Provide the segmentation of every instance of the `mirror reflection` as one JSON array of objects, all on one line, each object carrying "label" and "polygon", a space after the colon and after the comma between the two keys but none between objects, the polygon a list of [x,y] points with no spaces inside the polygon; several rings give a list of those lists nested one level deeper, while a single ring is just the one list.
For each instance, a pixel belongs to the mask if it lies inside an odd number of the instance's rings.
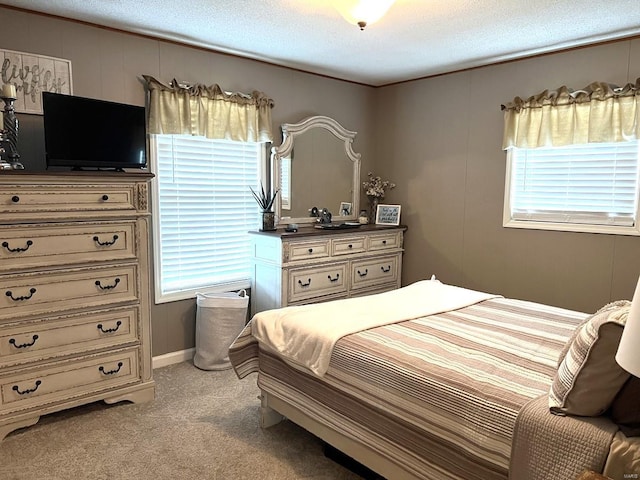
[{"label": "mirror reflection", "polygon": [[313,223],[316,219],[310,216],[310,208],[327,209],[333,214],[333,221],[338,222],[356,219],[359,207],[359,186],[360,155],[352,151],[352,142],[356,134],[345,129],[336,121],[328,117],[316,116],[307,119],[297,124],[286,124],[282,125],[283,137],[282,145],[272,148],[272,163],[274,184],[280,191],[276,205],[276,212],[282,224],[295,223]]},{"label": "mirror reflection", "polygon": [[[320,209],[326,208],[337,216],[345,214],[340,209],[341,205],[352,203],[352,175],[353,165],[345,153],[344,144],[334,137],[332,133],[326,130],[316,128],[296,137],[294,147],[290,155],[283,162],[281,168],[283,179],[288,178],[289,188],[282,190],[283,194],[282,216],[295,217],[304,217],[309,216],[309,209],[314,206]],[[347,216],[352,213],[348,211]]]}]

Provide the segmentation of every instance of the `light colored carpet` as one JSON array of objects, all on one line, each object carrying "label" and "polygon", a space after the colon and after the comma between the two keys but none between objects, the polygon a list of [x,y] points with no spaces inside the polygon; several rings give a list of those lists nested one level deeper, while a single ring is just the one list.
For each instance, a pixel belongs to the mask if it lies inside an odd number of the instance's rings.
[{"label": "light colored carpet", "polygon": [[217,372],[200,371],[190,361],[154,370],[154,377],[157,383],[156,400],[145,404],[120,403],[111,406],[100,402],[42,417],[37,425],[13,432],[0,444],[0,480],[63,480],[70,479],[104,480],[136,479],[170,480],[314,479],[333,479],[356,480],[361,478],[323,456],[322,442],[288,420],[267,430],[260,429],[258,422],[259,400],[255,374],[239,381],[232,370]]}]

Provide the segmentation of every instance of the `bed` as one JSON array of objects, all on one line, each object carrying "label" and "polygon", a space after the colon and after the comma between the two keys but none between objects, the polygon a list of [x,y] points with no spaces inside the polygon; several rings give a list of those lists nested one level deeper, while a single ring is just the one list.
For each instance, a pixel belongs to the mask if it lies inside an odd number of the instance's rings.
[{"label": "bed", "polygon": [[[624,435],[617,424],[606,414],[576,417],[558,408],[555,415],[550,413],[549,390],[557,375],[560,356],[571,357],[566,346],[575,340],[575,333],[593,317],[588,314],[464,289],[429,280],[381,294],[257,313],[231,346],[228,354],[239,379],[255,372],[262,393],[261,424],[266,428],[286,417],[389,480],[404,479],[528,480],[573,479],[586,469],[632,479],[640,470],[640,458],[637,438]],[[617,380],[619,391],[628,380],[628,376]]]}]

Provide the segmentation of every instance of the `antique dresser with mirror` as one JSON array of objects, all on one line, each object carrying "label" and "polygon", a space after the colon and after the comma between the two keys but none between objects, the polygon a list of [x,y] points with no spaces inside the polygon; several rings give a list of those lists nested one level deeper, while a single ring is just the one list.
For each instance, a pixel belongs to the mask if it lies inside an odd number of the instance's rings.
[{"label": "antique dresser with mirror", "polygon": [[[272,148],[271,171],[273,188],[280,190],[275,203],[276,215],[279,219],[279,228],[272,232],[253,232],[252,313],[284,306],[318,302],[382,292],[400,287],[402,264],[404,226],[361,225],[357,223],[360,201],[360,154],[354,152],[352,146],[356,133],[346,129],[334,119],[324,116],[312,116],[298,123],[282,125],[283,144]],[[314,206],[320,211],[326,209],[332,213],[331,224],[319,224],[317,218],[310,215]],[[297,232],[287,232],[284,227],[297,224]]]}]

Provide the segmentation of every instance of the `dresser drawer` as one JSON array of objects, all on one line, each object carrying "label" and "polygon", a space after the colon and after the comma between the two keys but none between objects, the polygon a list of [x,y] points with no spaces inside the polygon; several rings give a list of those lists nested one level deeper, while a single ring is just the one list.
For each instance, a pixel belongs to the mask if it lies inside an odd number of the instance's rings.
[{"label": "dresser drawer", "polygon": [[347,291],[346,277],[347,271],[347,263],[339,263],[326,266],[300,269],[293,269],[289,271],[289,289],[288,302],[291,303],[298,301],[331,294],[342,293]]},{"label": "dresser drawer", "polygon": [[352,289],[364,288],[384,283],[397,281],[398,277],[399,255],[389,256],[352,262],[351,272],[352,280]]},{"label": "dresser drawer", "polygon": [[49,212],[74,214],[80,212],[111,212],[136,211],[135,196],[136,189],[134,184],[120,184],[80,185],[73,184],[31,185],[27,183],[19,185],[4,185],[0,194],[0,219],[5,219],[11,222],[24,216],[32,218],[34,213],[41,214]]},{"label": "dresser drawer", "polygon": [[366,251],[365,242],[365,237],[361,236],[357,237],[351,237],[345,238],[333,239],[331,245],[331,254],[334,256],[345,255],[359,253]]},{"label": "dresser drawer", "polygon": [[381,286],[373,286],[370,288],[360,288],[350,291],[350,297],[357,297],[382,293],[400,288],[400,284],[396,282],[397,283],[386,283]]},{"label": "dresser drawer", "polygon": [[402,232],[393,232],[391,233],[381,234],[375,235],[371,235],[369,239],[369,251],[376,251],[388,249],[394,249],[401,248],[402,242]]},{"label": "dresser drawer", "polygon": [[36,274],[12,275],[0,276],[0,320],[26,316],[31,317],[37,315],[90,307],[97,307],[109,304],[138,301],[137,274],[137,265],[123,265],[119,266],[50,271]]},{"label": "dresser drawer", "polygon": [[132,221],[126,222],[111,222],[75,224],[57,224],[26,226],[0,226],[0,271],[5,271],[35,267],[65,265],[71,265],[75,263],[89,262],[93,263],[102,261],[136,259],[136,223]]},{"label": "dresser drawer", "polygon": [[45,321],[25,322],[20,325],[0,323],[0,368],[32,361],[44,360],[74,354],[85,353],[95,349],[116,347],[138,341],[137,325],[139,318],[139,307],[127,307],[105,311],[100,311],[64,317],[49,318]]},{"label": "dresser drawer", "polygon": [[288,259],[285,253],[285,260],[290,262],[325,258],[329,257],[330,253],[330,242],[327,238],[323,240],[321,240],[302,242],[293,242],[285,243],[285,252],[288,247]]},{"label": "dresser drawer", "polygon": [[19,373],[0,376],[0,413],[25,409],[52,403],[125,385],[140,382],[140,377],[138,363],[139,352],[136,348],[110,353],[55,363],[48,366],[25,370]]}]

